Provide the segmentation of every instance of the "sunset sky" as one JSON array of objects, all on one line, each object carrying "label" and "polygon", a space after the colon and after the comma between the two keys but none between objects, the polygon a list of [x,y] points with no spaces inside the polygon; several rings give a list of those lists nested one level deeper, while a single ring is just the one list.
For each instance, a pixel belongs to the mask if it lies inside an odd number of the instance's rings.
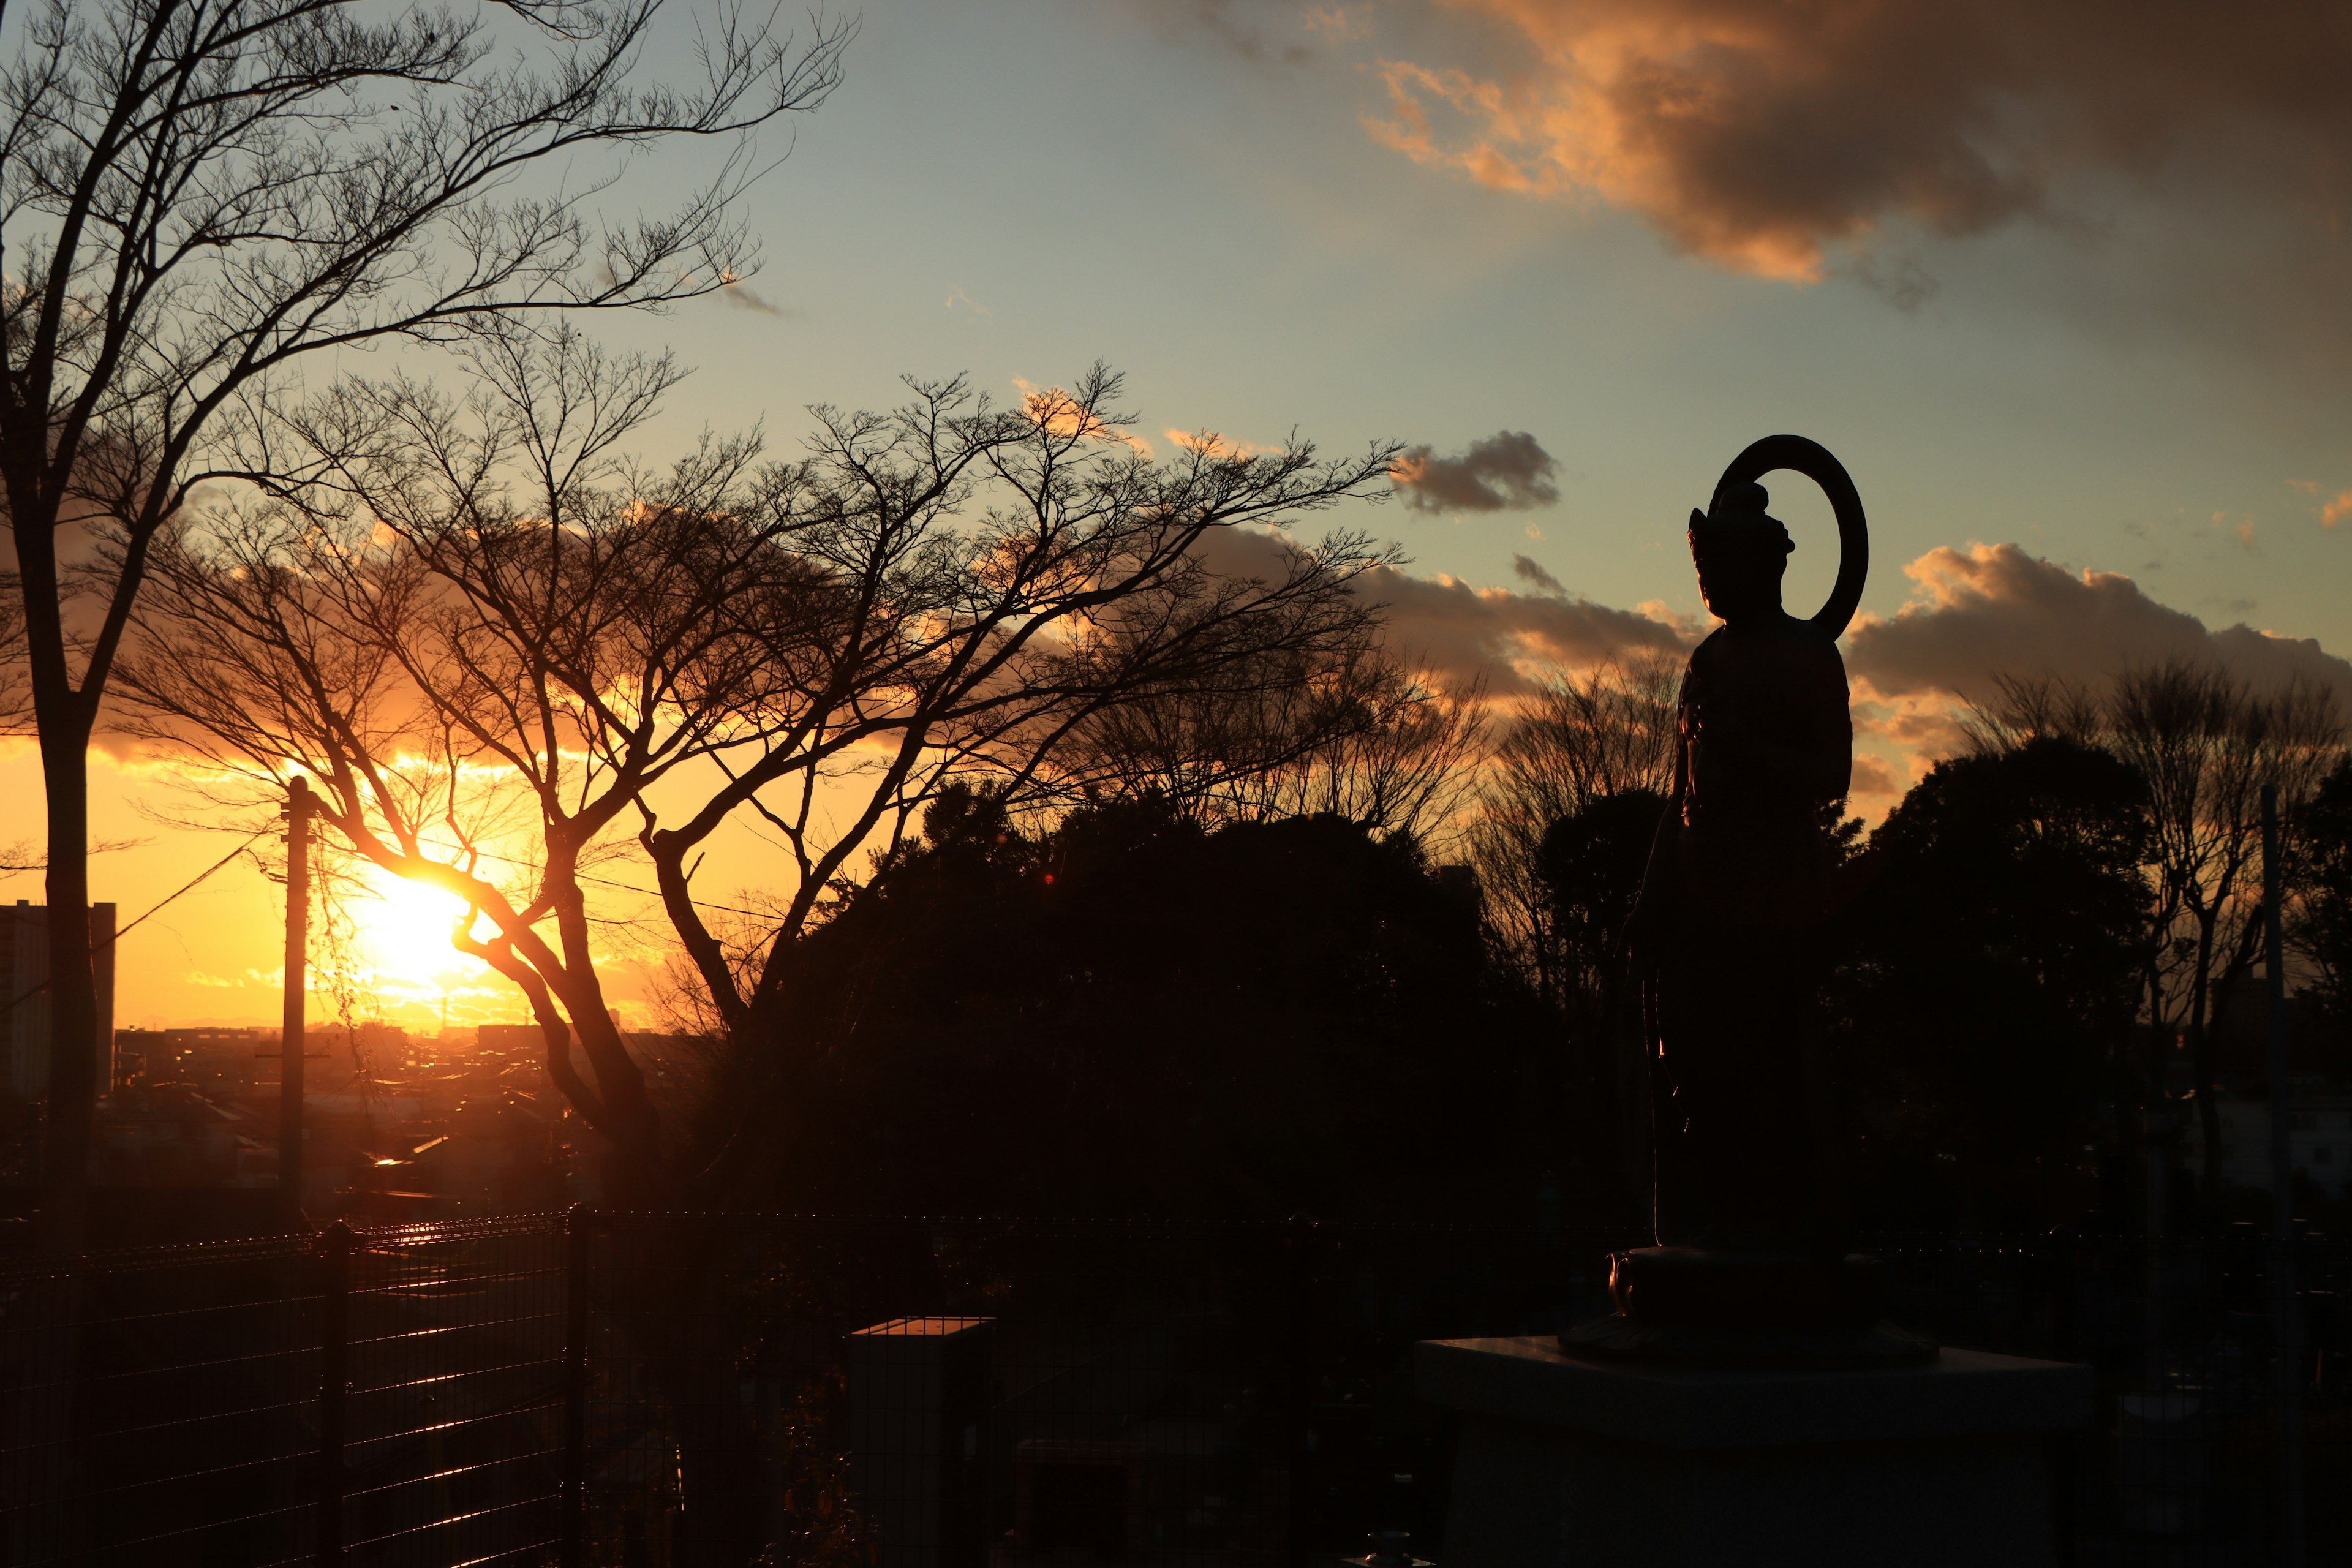
[{"label": "sunset sky", "polygon": [[[740,287],[663,317],[602,323],[616,343],[673,347],[697,368],[654,428],[647,453],[756,422],[790,452],[812,403],[887,405],[901,374],[968,374],[999,397],[1071,379],[1098,357],[1122,370],[1146,439],[1211,428],[1237,442],[1425,445],[1427,482],[1349,521],[1398,542],[1412,564],[1383,585],[1400,646],[1502,692],[1544,668],[1585,666],[1623,646],[1683,647],[1703,626],[1682,527],[1734,452],[1776,430],[1812,436],[1846,461],[1872,517],[1874,574],[1845,649],[1863,739],[1856,808],[1878,816],[1948,741],[1950,705],[2005,668],[2096,678],[2134,659],[2201,650],[2263,681],[2300,673],[2352,696],[2352,10],[2315,5],[1781,4],[1780,0],[1380,0],[1354,5],[1116,0],[867,0],[843,86],[749,198],[767,266]],[[240,862],[126,938],[117,973],[120,1023],[275,1018],[277,890]],[[148,771],[100,763],[92,779],[99,837],[148,842],[98,858],[92,882],[131,919],[221,856],[232,842],[155,819],[180,808]],[[383,925],[360,1009],[427,1026],[446,983],[454,1023],[522,1016],[502,990],[444,968],[414,935],[435,917],[424,908]],[[1817,493],[1781,475],[1773,509],[1797,531],[1790,608],[1810,614],[1834,574],[1835,539]],[[37,770],[25,750],[0,767],[24,839],[38,837]],[[623,204],[693,173],[691,156],[667,153],[607,196]],[[625,941],[613,974],[626,1014],[650,993]],[[738,859],[750,887],[773,864],[747,840]]]}]

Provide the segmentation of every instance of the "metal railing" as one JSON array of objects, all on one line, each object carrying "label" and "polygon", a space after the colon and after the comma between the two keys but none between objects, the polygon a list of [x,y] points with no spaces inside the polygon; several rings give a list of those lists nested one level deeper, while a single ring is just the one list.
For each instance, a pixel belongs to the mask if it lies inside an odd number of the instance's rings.
[{"label": "metal railing", "polygon": [[[1454,1441],[1450,1415],[1412,1397],[1409,1350],[1419,1338],[1542,1332],[1602,1309],[1603,1237],[1528,1228],[572,1214],[373,1229],[0,1265],[0,1561],[11,1563],[533,1563],[627,1568],[805,1563],[813,1568],[1018,1568],[1088,1560],[1173,1568],[1283,1568],[1360,1552],[1368,1531],[1402,1531],[1440,1561]],[[2281,1388],[2298,1391],[2307,1562],[2352,1565],[2352,1342],[2340,1308],[2352,1255],[2334,1241],[2300,1242],[2299,1350],[2282,1361],[2265,1239],[1884,1237],[1898,1319],[1958,1344],[2086,1362],[2098,1373],[2099,1425],[2057,1450],[2064,1560],[2092,1565],[2289,1562]]]},{"label": "metal railing", "polygon": [[571,1298],[587,1280],[568,1268],[562,1216],[358,1230],[336,1224],[318,1235],[91,1256],[70,1268],[33,1259],[0,1270],[0,1561],[19,1564],[195,1563],[404,1564],[543,1560],[559,1536],[564,1444]]}]

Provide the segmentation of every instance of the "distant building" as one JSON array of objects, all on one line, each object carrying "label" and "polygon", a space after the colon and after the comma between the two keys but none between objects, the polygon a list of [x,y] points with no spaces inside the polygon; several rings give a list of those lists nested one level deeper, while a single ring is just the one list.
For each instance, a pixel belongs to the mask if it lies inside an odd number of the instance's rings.
[{"label": "distant building", "polygon": [[[9,1005],[0,1043],[5,1045],[6,1090],[22,1100],[43,1099],[48,1087],[50,1019],[47,916],[46,906],[18,900],[12,908],[0,907],[0,976],[9,984]],[[96,1036],[99,1093],[106,1093],[115,1082],[113,1049],[115,904],[93,903],[89,910],[98,1008]]]},{"label": "distant building", "polygon": [[[2288,1132],[2290,1168],[2309,1179],[2333,1200],[2343,1200],[2352,1185],[2352,1093],[2338,1089],[2300,1092],[2290,1101]],[[2221,1177],[2224,1184],[2265,1192],[2272,1188],[2270,1101],[2223,1097],[2218,1103],[2221,1134]]]},{"label": "distant building", "polygon": [[543,1048],[545,1037],[541,1026],[535,1023],[524,1024],[483,1024],[477,1029],[477,1048],[489,1052],[538,1052]]},{"label": "distant building", "polygon": [[186,1082],[209,1094],[229,1094],[275,1079],[278,1030],[257,1027],[211,1026],[157,1029],[122,1028],[114,1034],[115,1089],[151,1084]]}]

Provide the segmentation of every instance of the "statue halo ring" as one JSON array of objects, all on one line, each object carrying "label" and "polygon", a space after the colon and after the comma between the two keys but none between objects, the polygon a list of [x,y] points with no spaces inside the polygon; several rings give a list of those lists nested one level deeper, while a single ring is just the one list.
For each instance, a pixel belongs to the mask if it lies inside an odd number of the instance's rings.
[{"label": "statue halo ring", "polygon": [[1868,543],[1865,516],[1855,486],[1843,464],[1822,446],[1806,437],[1787,434],[1766,437],[1747,447],[1725,469],[1715,489],[1717,495],[1732,485],[1758,480],[1767,473],[1786,468],[1813,479],[1830,500],[1839,529],[1841,553],[1837,576],[1826,603],[1809,622],[1833,641],[1843,633],[1858,607],[1868,568]]}]

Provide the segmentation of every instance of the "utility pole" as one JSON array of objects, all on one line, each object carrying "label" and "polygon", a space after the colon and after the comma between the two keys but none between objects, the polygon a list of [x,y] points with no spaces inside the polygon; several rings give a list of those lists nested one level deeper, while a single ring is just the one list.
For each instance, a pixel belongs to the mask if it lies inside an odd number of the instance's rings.
[{"label": "utility pole", "polygon": [[311,802],[308,780],[297,774],[290,782],[286,813],[288,825],[287,904],[284,959],[283,1026],[280,1058],[278,1192],[281,1222],[289,1231],[301,1226],[304,1115],[305,1004],[307,983],[307,922],[309,897],[309,822]]},{"label": "utility pole", "polygon": [[2272,1229],[2274,1345],[2279,1382],[2279,1454],[2283,1498],[2283,1532],[2285,1568],[2304,1568],[2306,1545],[2302,1446],[2302,1317],[2297,1286],[2291,1151],[2290,1080],[2285,1024],[2280,831],[2276,784],[2264,784],[2262,795],[2265,963],[2268,1007],[2271,1112],[2271,1170],[2273,1206]]}]

